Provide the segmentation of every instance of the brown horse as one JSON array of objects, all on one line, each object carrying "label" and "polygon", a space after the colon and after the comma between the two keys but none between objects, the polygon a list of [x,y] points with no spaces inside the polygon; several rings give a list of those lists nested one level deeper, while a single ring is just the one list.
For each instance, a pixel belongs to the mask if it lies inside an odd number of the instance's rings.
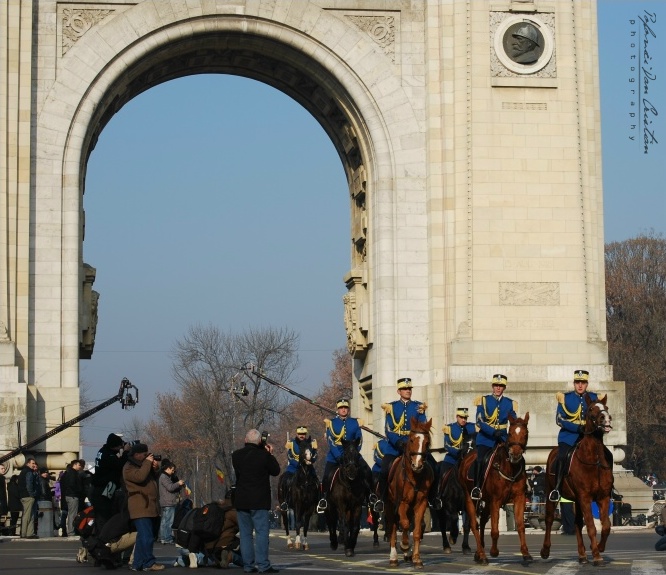
[{"label": "brown horse", "polygon": [[[529,411],[523,419],[510,416],[507,442],[498,444],[492,453],[482,490],[482,499],[476,504],[469,495],[473,487],[473,480],[469,478],[469,470],[476,459],[476,452],[470,454],[462,461],[459,473],[460,481],[466,492],[466,506],[471,528],[477,543],[477,550],[474,557],[475,561],[484,565],[488,564],[484,546],[484,530],[489,517],[491,521],[491,530],[492,546],[489,554],[496,558],[499,554],[497,543],[499,536],[498,524],[500,507],[513,500],[515,517],[521,519],[524,515],[526,496],[526,480],[524,453],[527,448]],[[532,561],[526,543],[524,521],[517,520],[516,524],[521,546],[523,561]]]},{"label": "brown horse", "polygon": [[[606,406],[606,397],[594,402],[586,395],[587,410],[584,434],[579,443],[575,446],[568,472],[563,481],[560,490],[561,495],[575,502],[575,523],[578,548],[579,563],[583,564],[588,562],[582,535],[583,522],[586,526],[595,566],[603,565],[603,559],[600,554],[604,552],[607,539],[611,529],[609,514],[610,501],[613,482],[612,463],[606,454],[603,442],[604,435],[612,429],[611,422],[612,418]],[[556,503],[547,499],[545,515],[546,528],[544,541],[541,551],[541,557],[546,559],[550,556],[551,538],[551,531]],[[555,466],[559,448],[554,448],[548,457],[546,479],[546,494],[553,489],[556,481]],[[591,506],[594,500],[598,505],[602,527],[600,543],[596,539],[596,531]]]},{"label": "brown horse", "polygon": [[[420,542],[422,537],[423,519],[428,503],[428,492],[434,480],[434,471],[426,461],[426,457],[431,441],[430,434],[432,419],[425,423],[420,423],[412,417],[410,433],[402,455],[395,460],[389,472],[387,505],[385,511],[386,532],[390,539],[390,566],[398,567],[398,560],[396,547],[398,522],[402,530],[401,550],[403,551],[405,561],[412,561],[414,567],[423,568],[423,563],[420,557]],[[413,551],[410,555],[409,530],[413,522]]]}]

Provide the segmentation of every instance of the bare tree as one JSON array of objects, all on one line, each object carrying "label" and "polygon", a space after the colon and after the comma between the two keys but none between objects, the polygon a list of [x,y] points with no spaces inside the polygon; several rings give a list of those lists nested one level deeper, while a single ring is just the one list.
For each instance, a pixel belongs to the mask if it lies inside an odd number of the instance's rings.
[{"label": "bare tree", "polygon": [[664,439],[666,427],[655,414],[655,401],[662,397],[666,379],[666,239],[651,233],[624,241],[607,244],[605,252],[607,331],[610,361],[614,368],[614,378],[626,381],[627,400],[627,431],[628,443],[627,464],[634,466],[635,473],[641,476],[650,471],[655,471],[666,477],[666,462],[662,459],[666,443]]},{"label": "bare tree", "polygon": [[288,382],[298,364],[298,337],[292,330],[268,328],[259,329],[251,328],[240,334],[224,333],[213,325],[191,327],[186,335],[174,345],[172,373],[178,387],[178,393],[159,394],[157,400],[158,417],[146,428],[156,447],[176,459],[181,476],[190,476],[199,490],[205,492],[205,498],[212,498],[220,485],[215,478],[215,467],[225,474],[225,485],[232,481],[231,453],[241,445],[247,428],[273,428],[288,403],[277,388],[259,379],[248,376],[240,369],[249,362],[274,379]]}]

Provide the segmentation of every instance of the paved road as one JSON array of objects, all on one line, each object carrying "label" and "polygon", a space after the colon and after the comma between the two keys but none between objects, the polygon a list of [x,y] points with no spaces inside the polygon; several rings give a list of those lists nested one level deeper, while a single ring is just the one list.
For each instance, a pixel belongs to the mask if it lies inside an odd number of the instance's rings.
[{"label": "paved road", "polygon": [[[271,561],[287,575],[326,574],[345,572],[363,575],[416,572],[425,575],[483,574],[540,575],[583,575],[599,571],[590,565],[578,565],[575,538],[554,534],[551,558],[547,561],[538,558],[543,535],[540,531],[528,532],[528,546],[535,560],[529,564],[522,564],[517,534],[503,534],[499,541],[500,557],[491,559],[488,567],[476,565],[471,556],[461,554],[459,542],[451,555],[442,555],[440,534],[426,534],[422,548],[425,566],[423,570],[415,570],[411,566],[402,564],[398,569],[388,567],[388,545],[383,542],[378,550],[373,549],[369,533],[363,532],[360,537],[356,557],[347,559],[342,551],[332,552],[329,548],[327,535],[321,533],[309,534],[310,552],[298,552],[286,549],[286,543],[280,532],[273,530],[271,534]],[[104,571],[89,564],[78,564],[75,560],[78,544],[75,540],[45,539],[30,541],[11,539],[0,539],[0,575],[22,575],[39,572],[51,575],[86,575]],[[666,553],[660,554],[653,549],[658,537],[651,528],[612,532],[604,559],[608,562],[603,569],[604,575],[666,575]],[[155,551],[159,562],[167,566],[166,572],[179,571],[184,575],[188,570],[172,567],[176,552],[173,546],[155,545]],[[233,568],[230,573],[242,574],[241,568]],[[119,572],[128,572],[124,567]]]}]

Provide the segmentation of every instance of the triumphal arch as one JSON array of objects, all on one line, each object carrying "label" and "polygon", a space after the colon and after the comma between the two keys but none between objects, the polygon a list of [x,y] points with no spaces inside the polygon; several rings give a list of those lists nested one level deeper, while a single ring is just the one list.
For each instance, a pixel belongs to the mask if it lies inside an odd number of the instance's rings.
[{"label": "triumphal arch", "polygon": [[[293,97],[318,120],[334,143],[347,176],[351,218],[350,257],[346,296],[340,307],[355,368],[354,413],[376,428],[382,428],[381,403],[396,398],[395,380],[408,375],[415,384],[415,397],[427,402],[437,429],[477,395],[489,392],[492,373],[504,373],[510,382],[506,393],[518,402],[520,414],[530,410],[530,462],[543,462],[546,449],[555,443],[554,394],[570,386],[575,368],[589,369],[592,389],[611,394],[615,427],[609,442],[620,447],[625,441],[623,384],[613,381],[605,334],[604,256],[596,5],[595,1],[438,0],[5,0],[0,7],[2,74],[0,89],[1,257],[0,298],[0,451],[16,446],[16,421],[22,421],[23,439],[35,437],[78,412],[79,362],[93,352],[96,323],[95,262],[87,262],[84,235],[86,162],[102,129],[127,101],[160,83],[192,73],[240,74],[266,83]],[[53,468],[78,452],[78,433],[71,429],[48,440],[43,447]]]}]

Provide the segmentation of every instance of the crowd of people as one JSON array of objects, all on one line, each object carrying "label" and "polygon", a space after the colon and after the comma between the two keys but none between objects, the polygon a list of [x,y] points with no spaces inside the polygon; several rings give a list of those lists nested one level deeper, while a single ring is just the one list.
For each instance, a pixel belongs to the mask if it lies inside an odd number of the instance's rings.
[{"label": "crowd of people", "polygon": [[[144,442],[124,442],[120,435],[111,433],[97,454],[93,472],[87,471],[83,459],[73,459],[55,482],[47,468],[38,468],[35,458],[28,455],[20,473],[7,479],[5,466],[0,465],[0,512],[10,516],[9,534],[15,533],[20,514],[20,538],[37,539],[39,499],[49,499],[58,513],[54,526],[64,538],[76,534],[75,520],[86,505],[93,505],[95,521],[95,536],[118,555],[125,549],[134,548],[129,561],[131,570],[156,571],[164,569],[164,565],[157,562],[153,550],[153,543],[174,544],[174,530],[185,484],[176,474],[176,465],[170,460],[156,457]],[[225,499],[214,503],[224,510],[225,532],[212,540],[192,541],[174,564],[194,566],[233,561],[242,566],[245,572],[277,573],[268,556],[269,529],[274,519],[270,478],[280,474],[280,465],[273,454],[273,447],[257,429],[246,432],[244,446],[231,454],[236,481],[234,504]],[[469,407],[456,407],[454,421],[443,427],[444,457],[438,464],[429,453],[428,461],[438,477],[457,464],[470,449],[476,448],[472,499],[482,498],[483,478],[489,455],[498,443],[506,441],[510,416],[516,417],[517,403],[505,396],[508,380],[504,374],[494,374],[491,383],[491,393],[476,398],[474,422],[469,421]],[[387,494],[388,475],[393,461],[402,454],[413,422],[427,422],[427,404],[412,398],[413,386],[410,377],[397,380],[398,399],[383,405],[385,438],[374,445],[372,470],[360,455],[358,464],[369,495],[367,505],[375,511],[382,513]],[[556,487],[549,494],[545,494],[545,476],[540,465],[528,470],[528,491],[532,513],[539,513],[547,497],[552,501],[561,501],[560,487],[565,470],[565,454],[581,439],[587,408],[586,398],[597,400],[597,393],[588,392],[589,374],[586,370],[575,370],[572,391],[557,394],[556,422],[559,427]],[[340,398],[336,403],[335,417],[325,420],[325,438],[328,449],[317,511],[322,514],[327,507],[331,479],[340,462],[343,441],[356,441],[360,447],[363,439],[362,424],[350,414],[349,398]],[[296,471],[299,458],[299,444],[308,434],[306,425],[299,425],[293,440],[287,442],[287,473]],[[433,509],[441,508],[436,480],[428,498]],[[310,443],[316,458],[317,440]]]}]

